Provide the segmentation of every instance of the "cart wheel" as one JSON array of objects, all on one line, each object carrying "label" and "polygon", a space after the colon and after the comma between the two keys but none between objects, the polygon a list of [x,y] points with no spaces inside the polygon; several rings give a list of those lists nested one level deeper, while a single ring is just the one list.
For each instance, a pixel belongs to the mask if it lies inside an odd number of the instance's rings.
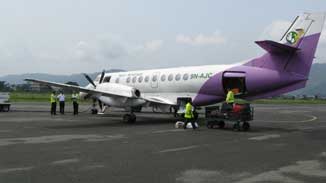
[{"label": "cart wheel", "polygon": [[236,122],[233,126],[233,130],[236,131],[240,131],[240,125],[237,123]]},{"label": "cart wheel", "polygon": [[250,128],[250,124],[248,122],[244,122],[242,126],[242,127],[244,131],[248,131]]},{"label": "cart wheel", "polygon": [[206,128],[211,128],[211,125],[209,124],[205,125],[208,127]]},{"label": "cart wheel", "polygon": [[211,128],[213,129],[214,128],[214,124],[211,124],[210,127]]},{"label": "cart wheel", "polygon": [[225,126],[225,122],[223,121],[219,121],[219,122],[218,124],[219,128],[223,129]]}]

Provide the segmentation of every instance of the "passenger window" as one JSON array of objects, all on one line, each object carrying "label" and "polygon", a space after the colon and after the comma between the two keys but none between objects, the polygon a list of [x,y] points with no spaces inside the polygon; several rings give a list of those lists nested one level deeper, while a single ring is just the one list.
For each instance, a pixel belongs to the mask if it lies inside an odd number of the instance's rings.
[{"label": "passenger window", "polygon": [[149,81],[149,76],[146,76],[144,81],[147,82]]},{"label": "passenger window", "polygon": [[127,83],[130,83],[131,78],[129,76],[126,80]]},{"label": "passenger window", "polygon": [[161,77],[161,81],[164,82],[166,79],[166,75],[164,73]]},{"label": "passenger window", "polygon": [[172,81],[173,79],[173,74],[169,74],[168,79],[168,81]]},{"label": "passenger window", "polygon": [[187,73],[183,75],[183,80],[188,80],[189,76]]},{"label": "passenger window", "polygon": [[115,83],[119,83],[120,78],[118,76],[115,81]]},{"label": "passenger window", "polygon": [[155,82],[157,81],[157,75],[155,75],[152,77],[152,81]]},{"label": "passenger window", "polygon": [[135,75],[132,80],[133,83],[135,83],[137,78],[136,77]]},{"label": "passenger window", "polygon": [[138,78],[138,82],[141,83],[143,80],[143,76],[141,76]]},{"label": "passenger window", "polygon": [[178,81],[181,79],[181,74],[177,74],[175,77],[175,80]]}]

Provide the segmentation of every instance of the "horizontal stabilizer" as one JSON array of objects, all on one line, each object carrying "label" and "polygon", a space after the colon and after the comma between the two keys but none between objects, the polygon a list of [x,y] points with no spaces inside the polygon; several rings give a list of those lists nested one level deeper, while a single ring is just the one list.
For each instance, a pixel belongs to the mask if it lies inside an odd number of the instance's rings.
[{"label": "horizontal stabilizer", "polygon": [[269,40],[265,40],[263,41],[255,41],[255,43],[259,45],[262,48],[268,52],[273,53],[289,53],[294,52],[300,49],[284,44]]}]

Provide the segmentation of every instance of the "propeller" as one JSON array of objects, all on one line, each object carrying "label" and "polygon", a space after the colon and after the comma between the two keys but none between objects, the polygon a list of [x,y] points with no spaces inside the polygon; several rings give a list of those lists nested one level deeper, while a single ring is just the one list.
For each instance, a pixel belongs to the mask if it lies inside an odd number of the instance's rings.
[{"label": "propeller", "polygon": [[[100,77],[99,83],[100,85],[103,81],[105,74],[105,70],[103,70]],[[101,110],[102,113],[103,105],[102,103],[99,99],[98,101],[99,106]]]},{"label": "propeller", "polygon": [[95,89],[96,87],[96,86],[92,79],[86,74],[84,73],[85,78],[89,81],[89,83],[93,85]]},{"label": "propeller", "polygon": [[101,113],[103,109],[103,105],[101,101],[99,99],[98,102],[99,106],[101,110]]},{"label": "propeller", "polygon": [[103,70],[101,74],[101,76],[99,81],[100,85],[103,81],[105,74],[105,70]]},{"label": "propeller", "polygon": [[[85,77],[89,82],[91,84],[95,87],[93,88],[96,88],[96,86],[92,79],[85,73],[83,74]],[[96,103],[96,99],[98,102],[98,104],[102,112],[103,106],[103,105],[101,101],[99,100],[95,98],[93,100],[94,105]],[[99,84],[103,83],[104,78],[105,74],[105,70],[103,70],[100,77]]]}]

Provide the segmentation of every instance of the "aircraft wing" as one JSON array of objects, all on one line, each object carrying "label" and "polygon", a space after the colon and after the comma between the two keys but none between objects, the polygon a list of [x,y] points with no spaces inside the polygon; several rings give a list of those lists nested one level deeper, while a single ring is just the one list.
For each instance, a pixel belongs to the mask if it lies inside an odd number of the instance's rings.
[{"label": "aircraft wing", "polygon": [[[115,98],[120,98],[120,97],[124,98],[133,99],[133,98],[142,99],[150,106],[160,106],[164,107],[176,105],[176,100],[179,95],[184,96],[181,94],[177,95],[172,93],[163,95],[159,95],[151,93],[150,94],[146,93],[142,94],[140,97],[136,97],[130,94],[123,92],[119,91],[119,89],[108,91],[101,89],[96,89],[83,87],[72,85],[53,82],[43,80],[31,79],[25,79],[25,81],[27,81],[44,85],[52,87],[56,87],[68,89],[86,93],[93,95],[110,97]],[[185,95],[186,96],[190,97],[188,96],[190,95]]]},{"label": "aircraft wing", "polygon": [[159,97],[143,97],[143,99],[150,103],[154,104],[163,105],[176,105],[175,103],[165,98]]},{"label": "aircraft wing", "polygon": [[143,93],[142,96],[145,100],[153,104],[160,104],[173,106],[177,105],[177,99],[180,98],[196,98],[194,97],[198,94],[194,93],[157,93]]},{"label": "aircraft wing", "polygon": [[126,95],[114,93],[104,91],[100,90],[92,89],[89,88],[72,85],[59,83],[47,81],[42,80],[30,79],[25,79],[25,81],[33,82],[36,83],[49,86],[62,88],[74,90],[79,92],[83,92],[96,95],[101,95],[109,97],[122,97],[133,98],[129,95]]}]

